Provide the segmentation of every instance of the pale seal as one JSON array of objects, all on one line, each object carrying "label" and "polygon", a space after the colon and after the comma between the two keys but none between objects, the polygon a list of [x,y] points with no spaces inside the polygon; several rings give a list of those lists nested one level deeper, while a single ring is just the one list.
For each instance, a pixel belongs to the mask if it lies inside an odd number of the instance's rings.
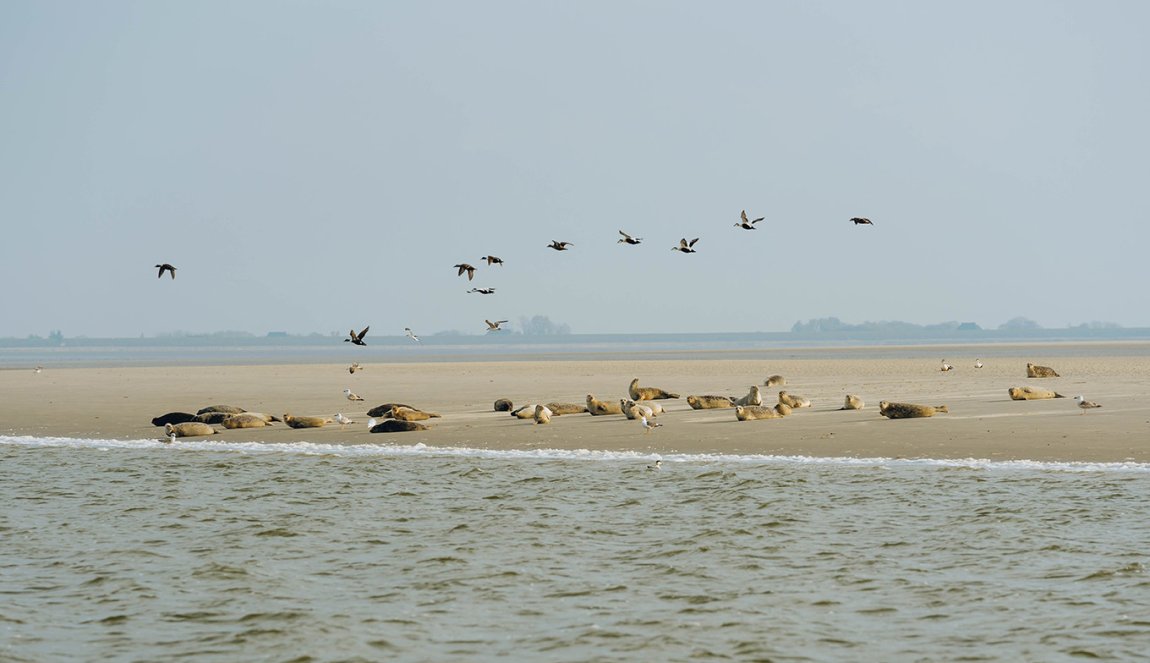
[{"label": "pale seal", "polygon": [[1036,365],[1031,363],[1027,363],[1027,378],[1039,378],[1060,377],[1060,375],[1053,369],[1049,367]]},{"label": "pale seal", "polygon": [[499,412],[510,412],[513,408],[513,404],[511,400],[502,398],[494,401],[494,411]]},{"label": "pale seal", "polygon": [[552,411],[547,407],[543,405],[537,405],[534,409],[533,416],[534,422],[537,424],[549,424],[551,421]]},{"label": "pale seal", "polygon": [[585,413],[588,411],[586,406],[582,404],[570,403],[552,402],[545,405],[550,410],[552,415],[556,416]]},{"label": "pale seal", "polygon": [[389,419],[375,425],[370,428],[370,433],[386,433],[416,431],[424,431],[429,430],[428,426],[415,422],[397,420],[393,419]]},{"label": "pale seal", "polygon": [[190,413],[180,412],[170,412],[154,418],[151,421],[153,426],[163,426],[170,423],[175,424],[193,421],[196,415]]},{"label": "pale seal", "polygon": [[221,422],[225,429],[255,428],[268,426],[270,422],[262,416],[254,413],[242,413],[240,414],[230,415]]},{"label": "pale seal", "polygon": [[892,419],[910,418],[931,417],[937,413],[945,413],[949,411],[946,405],[933,406],[928,406],[915,404],[891,402],[885,400],[880,402],[880,414],[885,417]]},{"label": "pale seal", "polygon": [[763,403],[759,387],[752,385],[747,395],[735,400],[735,406],[761,406]]},{"label": "pale seal", "polygon": [[533,418],[536,404],[529,404],[520,407],[510,412],[511,415],[519,419],[529,419]]},{"label": "pale seal", "polygon": [[332,422],[332,418],[310,416],[296,417],[288,413],[284,413],[282,419],[288,426],[295,429],[306,428],[318,428]]},{"label": "pale seal", "polygon": [[621,408],[618,403],[614,403],[601,401],[595,398],[592,394],[588,394],[586,398],[586,408],[593,416],[610,415],[619,415],[623,414]]},{"label": "pale seal", "polygon": [[686,400],[692,409],[714,409],[731,408],[735,406],[731,398],[726,396],[710,395],[689,395]]},{"label": "pale seal", "polygon": [[809,407],[812,405],[810,400],[801,396],[793,396],[784,390],[779,392],[778,396],[779,402],[785,404],[794,409]]},{"label": "pale seal", "polygon": [[635,402],[639,405],[647,407],[651,409],[653,415],[657,416],[664,413],[665,411],[661,404],[656,401],[639,400]]},{"label": "pale seal", "polygon": [[787,380],[781,375],[773,375],[764,380],[764,386],[770,387],[781,386],[785,386]]},{"label": "pale seal", "polygon": [[1010,398],[1017,401],[1050,399],[1059,398],[1064,398],[1064,396],[1053,391],[1029,386],[1011,387],[1008,391]]},{"label": "pale seal", "polygon": [[413,409],[418,409],[405,404],[397,403],[385,403],[369,410],[366,414],[371,417],[383,416],[392,409],[397,407],[401,407]]},{"label": "pale seal", "polygon": [[397,407],[392,408],[389,414],[384,415],[398,420],[407,421],[421,421],[433,418],[442,418],[438,413],[427,412],[407,407]]},{"label": "pale seal", "polygon": [[759,405],[750,405],[746,406],[736,406],[736,417],[738,421],[742,421],[768,419],[782,418],[783,415],[772,407]]},{"label": "pale seal", "polygon": [[777,403],[774,407],[777,413],[784,417],[792,414],[793,410],[791,407],[783,403]]},{"label": "pale seal", "polygon": [[671,393],[658,388],[642,387],[638,387],[639,379],[635,377],[630,384],[628,392],[632,400],[638,401],[645,400],[676,399],[680,397],[679,394]]},{"label": "pale seal", "polygon": [[183,422],[185,423],[171,424],[173,423],[166,424],[165,428],[167,436],[185,437],[204,436],[219,433],[211,426],[203,423],[195,422]]},{"label": "pale seal", "polygon": [[203,414],[211,412],[221,412],[229,414],[236,414],[243,413],[247,410],[235,406],[225,405],[213,405],[199,409],[196,414]]},{"label": "pale seal", "polygon": [[839,410],[860,410],[864,408],[864,403],[862,399],[855,395],[849,394],[845,396],[845,401],[844,406]]},{"label": "pale seal", "polygon": [[623,413],[628,419],[633,420],[656,417],[653,411],[650,407],[641,405],[634,401],[629,399],[620,399],[620,407]]}]

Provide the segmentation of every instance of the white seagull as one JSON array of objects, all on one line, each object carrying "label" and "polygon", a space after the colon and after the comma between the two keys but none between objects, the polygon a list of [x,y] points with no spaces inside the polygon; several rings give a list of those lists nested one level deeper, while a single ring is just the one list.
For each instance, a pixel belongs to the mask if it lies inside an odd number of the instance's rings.
[{"label": "white seagull", "polygon": [[377,425],[377,420],[374,418],[370,418],[367,423],[367,424],[369,431]]},{"label": "white seagull", "polygon": [[417,342],[421,341],[411,328],[405,327],[405,332],[408,337]]},{"label": "white seagull", "polygon": [[341,428],[348,424],[356,423],[341,413],[336,413],[333,418],[336,422],[340,424]]},{"label": "white seagull", "polygon": [[1075,398],[1079,408],[1082,409],[1081,414],[1085,414],[1085,410],[1090,409],[1096,408],[1100,408],[1103,406],[1095,402],[1085,400],[1082,395],[1077,395]]},{"label": "white seagull", "polygon": [[364,399],[355,394],[349,389],[345,389],[343,393],[345,394],[346,398],[350,401],[363,401]]},{"label": "white seagull", "polygon": [[976,359],[974,366],[977,370],[983,367],[983,362],[981,362],[981,359]]},{"label": "white seagull", "polygon": [[940,368],[940,371],[944,372],[948,372],[954,369],[953,365],[947,363],[945,359],[944,359]]},{"label": "white seagull", "polygon": [[657,422],[649,422],[645,415],[641,417],[641,422],[645,430],[645,433],[648,433],[655,428],[663,426],[662,424]]}]

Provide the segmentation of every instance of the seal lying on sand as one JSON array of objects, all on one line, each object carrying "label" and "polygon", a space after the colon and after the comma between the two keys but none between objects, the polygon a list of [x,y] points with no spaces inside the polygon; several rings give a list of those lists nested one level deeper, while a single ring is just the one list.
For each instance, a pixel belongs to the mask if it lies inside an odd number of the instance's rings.
[{"label": "seal lying on sand", "polygon": [[665,411],[661,404],[656,401],[636,401],[637,404],[651,409],[653,417],[664,413]]},{"label": "seal lying on sand", "polygon": [[319,428],[333,421],[331,418],[310,416],[296,417],[285,412],[282,419],[289,427],[297,429],[304,428]]},{"label": "seal lying on sand", "polygon": [[256,428],[270,425],[269,419],[264,416],[257,413],[241,413],[227,416],[221,423],[226,429]]},{"label": "seal lying on sand", "polygon": [[846,394],[844,406],[839,410],[861,410],[864,406],[862,399],[855,395]]},{"label": "seal lying on sand", "polygon": [[585,413],[588,411],[585,405],[573,403],[568,403],[552,402],[545,405],[550,410],[552,415],[556,416]]},{"label": "seal lying on sand", "polygon": [[1064,396],[1053,391],[1044,389],[1027,386],[1021,387],[1011,387],[1008,391],[1011,399],[1016,401],[1027,400],[1036,400],[1060,398],[1064,398]]},{"label": "seal lying on sand", "polygon": [[513,408],[513,404],[511,400],[502,398],[495,401],[494,406],[494,411],[499,412],[510,412]]},{"label": "seal lying on sand", "polygon": [[618,403],[600,401],[591,394],[588,394],[586,398],[586,405],[587,411],[594,416],[609,415],[622,415],[622,409]]},{"label": "seal lying on sand", "polygon": [[429,430],[428,426],[415,422],[397,420],[393,419],[389,419],[379,423],[370,429],[370,433],[386,433]]},{"label": "seal lying on sand", "polygon": [[385,413],[381,416],[390,417],[398,420],[407,421],[421,421],[433,418],[439,418],[442,416],[436,413],[426,412],[408,407],[396,406],[391,409],[389,413]]},{"label": "seal lying on sand", "polygon": [[533,418],[536,424],[549,424],[551,420],[552,411],[547,407],[543,405],[536,405],[533,414]]},{"label": "seal lying on sand", "polygon": [[639,379],[635,377],[630,384],[628,392],[632,400],[638,401],[645,400],[676,399],[680,397],[679,394],[670,393],[658,388],[642,387],[638,387]]},{"label": "seal lying on sand", "polygon": [[235,406],[225,405],[213,405],[199,409],[196,414],[203,414],[211,412],[221,412],[229,414],[236,414],[243,413],[247,410]]},{"label": "seal lying on sand", "polygon": [[905,403],[893,403],[884,400],[880,402],[880,414],[885,417],[892,419],[908,418],[931,417],[936,413],[947,413],[948,409],[946,405],[933,406],[929,406]]},{"label": "seal lying on sand", "polygon": [[395,403],[385,403],[369,410],[367,413],[368,416],[373,417],[385,416],[387,412],[397,407],[402,407],[412,409],[418,409],[405,404]]},{"label": "seal lying on sand", "polygon": [[1036,365],[1031,363],[1027,363],[1027,378],[1039,378],[1060,377],[1060,375],[1053,369],[1049,367]]},{"label": "seal lying on sand", "polygon": [[203,423],[195,422],[185,422],[176,424],[166,424],[165,429],[166,433],[169,437],[174,434],[177,437],[188,437],[212,435],[218,432],[211,426]]},{"label": "seal lying on sand", "polygon": [[779,386],[783,386],[787,383],[784,377],[780,375],[773,375],[764,380],[764,386],[771,387]]},{"label": "seal lying on sand", "polygon": [[151,420],[152,425],[157,426],[164,426],[169,423],[174,424],[189,422],[194,420],[195,415],[183,412],[170,412],[163,415],[156,417]]},{"label": "seal lying on sand", "polygon": [[804,397],[791,395],[786,391],[780,391],[778,395],[779,402],[785,404],[794,409],[807,407],[811,407],[811,401]]},{"label": "seal lying on sand", "polygon": [[536,404],[531,404],[523,405],[509,413],[519,419],[529,419],[533,418]]},{"label": "seal lying on sand", "polygon": [[745,396],[735,400],[735,406],[761,406],[763,402],[760,391],[759,386],[751,386],[749,393]]},{"label": "seal lying on sand", "polygon": [[656,416],[652,408],[645,405],[641,405],[634,400],[626,399],[620,399],[620,406],[623,413],[629,420],[650,419]]},{"label": "seal lying on sand", "polygon": [[223,420],[234,415],[233,413],[220,412],[216,411],[209,411],[194,416],[192,421],[195,422],[210,424],[219,424],[223,422]]},{"label": "seal lying on sand", "polygon": [[746,406],[736,406],[736,417],[738,421],[742,421],[768,419],[782,418],[783,415],[778,412],[775,408],[769,406],[755,405],[750,405]]},{"label": "seal lying on sand", "polygon": [[701,409],[715,409],[730,408],[735,406],[731,398],[726,396],[710,395],[703,395],[699,396],[693,395],[688,395],[687,401],[691,408],[698,410]]}]

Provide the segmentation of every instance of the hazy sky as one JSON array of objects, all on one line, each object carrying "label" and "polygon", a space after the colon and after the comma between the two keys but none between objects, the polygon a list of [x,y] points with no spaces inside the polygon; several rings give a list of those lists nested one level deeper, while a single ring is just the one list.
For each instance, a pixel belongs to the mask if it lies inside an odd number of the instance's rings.
[{"label": "hazy sky", "polygon": [[[133,336],[175,331],[325,332],[372,325],[372,335],[484,330],[483,320],[545,315],[577,332],[779,331],[812,317],[837,316],[846,321],[972,321],[991,328],[1018,314],[1053,327],[1095,320],[1150,327],[1147,209],[1150,189],[1150,2],[289,2],[67,2],[0,0],[0,335]],[[733,227],[742,208],[765,219],[753,233]],[[670,251],[681,237],[701,237],[692,256]],[[480,266],[470,284],[451,267],[460,261]],[[176,280],[155,278],[158,261],[178,266]],[[639,247],[616,243],[619,229],[644,238]],[[575,243],[565,254],[545,248],[552,239]],[[488,253],[504,258],[505,267],[479,265]],[[496,295],[465,294],[471,286],[497,287]],[[870,217],[875,227],[853,227],[852,216]]]}]

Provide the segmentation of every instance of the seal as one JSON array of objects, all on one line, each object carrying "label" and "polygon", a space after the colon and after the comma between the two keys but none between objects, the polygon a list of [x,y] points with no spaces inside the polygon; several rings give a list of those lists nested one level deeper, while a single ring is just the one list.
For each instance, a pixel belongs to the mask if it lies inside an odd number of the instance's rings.
[{"label": "seal", "polygon": [[665,412],[664,408],[656,401],[651,401],[641,400],[635,402],[641,406],[645,406],[651,409],[653,416],[657,416]]},{"label": "seal", "polygon": [[734,401],[736,406],[761,406],[763,401],[762,400],[761,394],[758,386],[752,385],[747,395]]},{"label": "seal", "polygon": [[703,395],[699,396],[693,395],[689,395],[686,400],[692,409],[714,409],[731,408],[735,406],[731,398],[726,396],[710,395]]},{"label": "seal", "polygon": [[228,416],[220,422],[226,429],[256,428],[268,426],[271,423],[261,415],[254,413],[243,413]]},{"label": "seal", "polygon": [[546,406],[537,404],[534,409],[533,414],[533,419],[536,424],[549,424],[551,421],[552,411]]},{"label": "seal", "polygon": [[784,417],[792,414],[793,410],[791,407],[783,403],[779,403],[774,406],[774,408],[779,415]]},{"label": "seal", "polygon": [[586,398],[586,405],[587,411],[594,416],[609,415],[616,415],[623,414],[621,408],[618,403],[613,403],[601,401],[595,398],[592,394],[588,394]]},{"label": "seal", "polygon": [[949,411],[946,405],[928,406],[915,404],[891,402],[885,400],[880,402],[879,406],[881,415],[891,419],[912,418],[931,417],[937,413],[945,413]]},{"label": "seal", "polygon": [[512,410],[513,404],[511,400],[503,398],[497,399],[494,404],[494,411],[499,412],[508,412]]},{"label": "seal", "polygon": [[764,380],[764,386],[771,387],[779,386],[783,386],[787,383],[784,377],[780,375],[773,375]]},{"label": "seal", "polygon": [[846,394],[844,406],[839,410],[861,410],[864,406],[862,399],[855,395]]},{"label": "seal", "polygon": [[629,399],[620,399],[620,407],[624,415],[630,420],[634,420],[655,417],[653,410],[647,406],[641,405],[634,401]]},{"label": "seal", "polygon": [[628,391],[631,399],[636,401],[647,400],[676,399],[680,397],[679,394],[670,393],[658,388],[642,387],[638,387],[639,379],[635,377],[630,384]]},{"label": "seal", "polygon": [[430,430],[428,426],[417,422],[405,421],[390,419],[379,423],[369,429],[371,433],[387,433]]},{"label": "seal", "polygon": [[1038,378],[1061,377],[1053,368],[1027,363],[1027,378]]},{"label": "seal", "polygon": [[1064,396],[1054,391],[1028,386],[1021,387],[1012,387],[1007,390],[1011,399],[1017,401],[1064,398]]},{"label": "seal", "polygon": [[810,400],[801,396],[793,396],[785,391],[780,391],[778,395],[779,402],[787,405],[793,409],[808,407],[808,409],[812,405]]},{"label": "seal", "polygon": [[170,412],[156,417],[151,420],[152,425],[157,426],[164,426],[170,423],[175,424],[193,421],[196,415],[190,413],[180,412]]},{"label": "seal", "polygon": [[426,412],[408,407],[397,406],[391,409],[390,414],[383,415],[399,420],[406,421],[423,421],[432,418],[441,418],[441,414]]},{"label": "seal", "polygon": [[574,403],[567,403],[553,402],[546,404],[546,408],[550,410],[553,416],[559,416],[564,415],[585,413],[588,411],[585,405]]},{"label": "seal", "polygon": [[386,413],[393,409],[393,408],[400,407],[412,409],[418,409],[405,404],[395,403],[385,403],[369,410],[366,414],[371,417],[386,416]]},{"label": "seal", "polygon": [[301,417],[295,417],[288,413],[284,413],[282,419],[288,426],[295,429],[308,428],[318,428],[332,422],[332,419],[324,417],[305,416]]},{"label": "seal", "polygon": [[511,411],[511,415],[519,419],[529,419],[533,418],[536,404],[530,404],[519,407],[515,410]]},{"label": "seal", "polygon": [[218,424],[222,423],[224,419],[234,415],[231,413],[211,411],[195,415],[191,421],[208,424]]},{"label": "seal", "polygon": [[736,406],[736,417],[738,421],[756,420],[782,418],[784,415],[781,414],[772,407],[759,405],[750,405],[746,406]]},{"label": "seal", "polygon": [[174,424],[170,423],[166,424],[165,429],[166,433],[170,438],[173,434],[177,437],[190,437],[211,435],[218,433],[214,428],[207,424],[196,422],[186,422]]},{"label": "seal", "polygon": [[225,405],[213,405],[199,409],[196,414],[203,414],[211,412],[221,412],[229,414],[238,414],[243,413],[247,410],[235,406]]}]

